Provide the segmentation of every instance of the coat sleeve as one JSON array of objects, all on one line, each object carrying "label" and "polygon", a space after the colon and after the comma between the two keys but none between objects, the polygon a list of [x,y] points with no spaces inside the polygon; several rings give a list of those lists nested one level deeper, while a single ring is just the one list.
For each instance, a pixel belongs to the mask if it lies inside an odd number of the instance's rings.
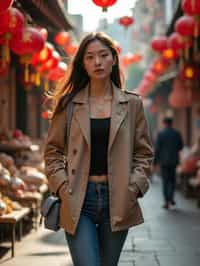
[{"label": "coat sleeve", "polygon": [[66,110],[63,111],[55,114],[50,123],[44,151],[45,171],[47,178],[49,182],[49,188],[52,193],[57,194],[59,187],[67,180],[66,157],[64,153],[65,147],[65,138],[66,122],[65,124],[66,118]]},{"label": "coat sleeve", "polygon": [[149,136],[148,133],[147,123],[145,118],[143,105],[142,103],[142,99],[138,98],[136,111],[135,132],[134,136],[135,134],[133,145],[134,145],[133,149],[131,171],[132,171],[131,178],[131,183],[133,184],[135,183],[139,188],[140,192],[140,196],[143,196],[148,189],[149,187],[148,177],[150,176],[152,167],[153,157],[153,150],[151,141]]}]

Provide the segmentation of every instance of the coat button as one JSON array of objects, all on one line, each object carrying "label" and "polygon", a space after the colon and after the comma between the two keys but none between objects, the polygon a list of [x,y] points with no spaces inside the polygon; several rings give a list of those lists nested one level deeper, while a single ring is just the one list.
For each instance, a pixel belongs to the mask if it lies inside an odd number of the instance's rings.
[{"label": "coat button", "polygon": [[71,188],[68,190],[69,194],[72,194],[73,190]]},{"label": "coat button", "polygon": [[77,149],[73,149],[73,154],[76,155],[77,153]]},{"label": "coat button", "polygon": [[72,169],[72,175],[74,175],[76,171],[75,169]]}]

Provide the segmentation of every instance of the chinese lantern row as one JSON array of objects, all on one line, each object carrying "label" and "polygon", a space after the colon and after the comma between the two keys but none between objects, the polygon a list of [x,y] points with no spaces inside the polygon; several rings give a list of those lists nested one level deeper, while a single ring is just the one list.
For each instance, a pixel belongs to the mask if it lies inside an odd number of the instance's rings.
[{"label": "chinese lantern row", "polygon": [[[20,63],[24,65],[24,78],[25,82],[29,82],[29,65],[36,70],[36,74],[34,75],[36,78],[36,83],[38,86],[40,82],[39,78],[41,74],[51,80],[55,80],[61,77],[66,69],[66,63],[62,62],[60,56],[56,50],[54,49],[52,45],[46,42],[48,33],[46,29],[43,28],[26,26],[25,21],[24,15],[18,9],[11,7],[13,1],[1,1],[0,6],[0,18],[1,22],[0,27],[0,46],[2,53],[0,64],[0,73],[1,75],[5,74],[8,68],[10,61],[10,50],[16,54],[20,57]],[[67,38],[65,36],[65,45],[68,44],[65,48],[66,48],[68,54],[73,55],[76,51],[76,47],[69,44],[69,34],[64,32],[63,32],[55,36],[55,42],[59,44],[60,39],[64,34]]]}]

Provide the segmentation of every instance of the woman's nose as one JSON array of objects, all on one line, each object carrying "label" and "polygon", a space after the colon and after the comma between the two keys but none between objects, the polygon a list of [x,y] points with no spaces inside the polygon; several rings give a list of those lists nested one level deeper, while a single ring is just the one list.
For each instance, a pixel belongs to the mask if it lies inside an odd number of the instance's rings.
[{"label": "woman's nose", "polygon": [[98,65],[100,64],[100,60],[99,56],[96,56],[95,59],[95,64]]}]

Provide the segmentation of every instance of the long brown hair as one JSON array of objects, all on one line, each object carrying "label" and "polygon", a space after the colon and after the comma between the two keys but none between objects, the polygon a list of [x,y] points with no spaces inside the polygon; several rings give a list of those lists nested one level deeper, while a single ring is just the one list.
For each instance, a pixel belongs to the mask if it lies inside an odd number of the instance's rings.
[{"label": "long brown hair", "polygon": [[119,62],[118,53],[115,44],[109,36],[102,32],[94,32],[89,34],[83,39],[71,64],[61,84],[57,86],[55,90],[52,98],[54,102],[53,114],[60,111],[64,109],[69,101],[73,99],[73,97],[89,83],[90,79],[83,65],[83,59],[85,51],[89,43],[93,41],[98,40],[110,49],[115,60],[115,64],[112,69],[111,76],[111,80],[117,87],[122,88],[122,77],[119,66]]}]

